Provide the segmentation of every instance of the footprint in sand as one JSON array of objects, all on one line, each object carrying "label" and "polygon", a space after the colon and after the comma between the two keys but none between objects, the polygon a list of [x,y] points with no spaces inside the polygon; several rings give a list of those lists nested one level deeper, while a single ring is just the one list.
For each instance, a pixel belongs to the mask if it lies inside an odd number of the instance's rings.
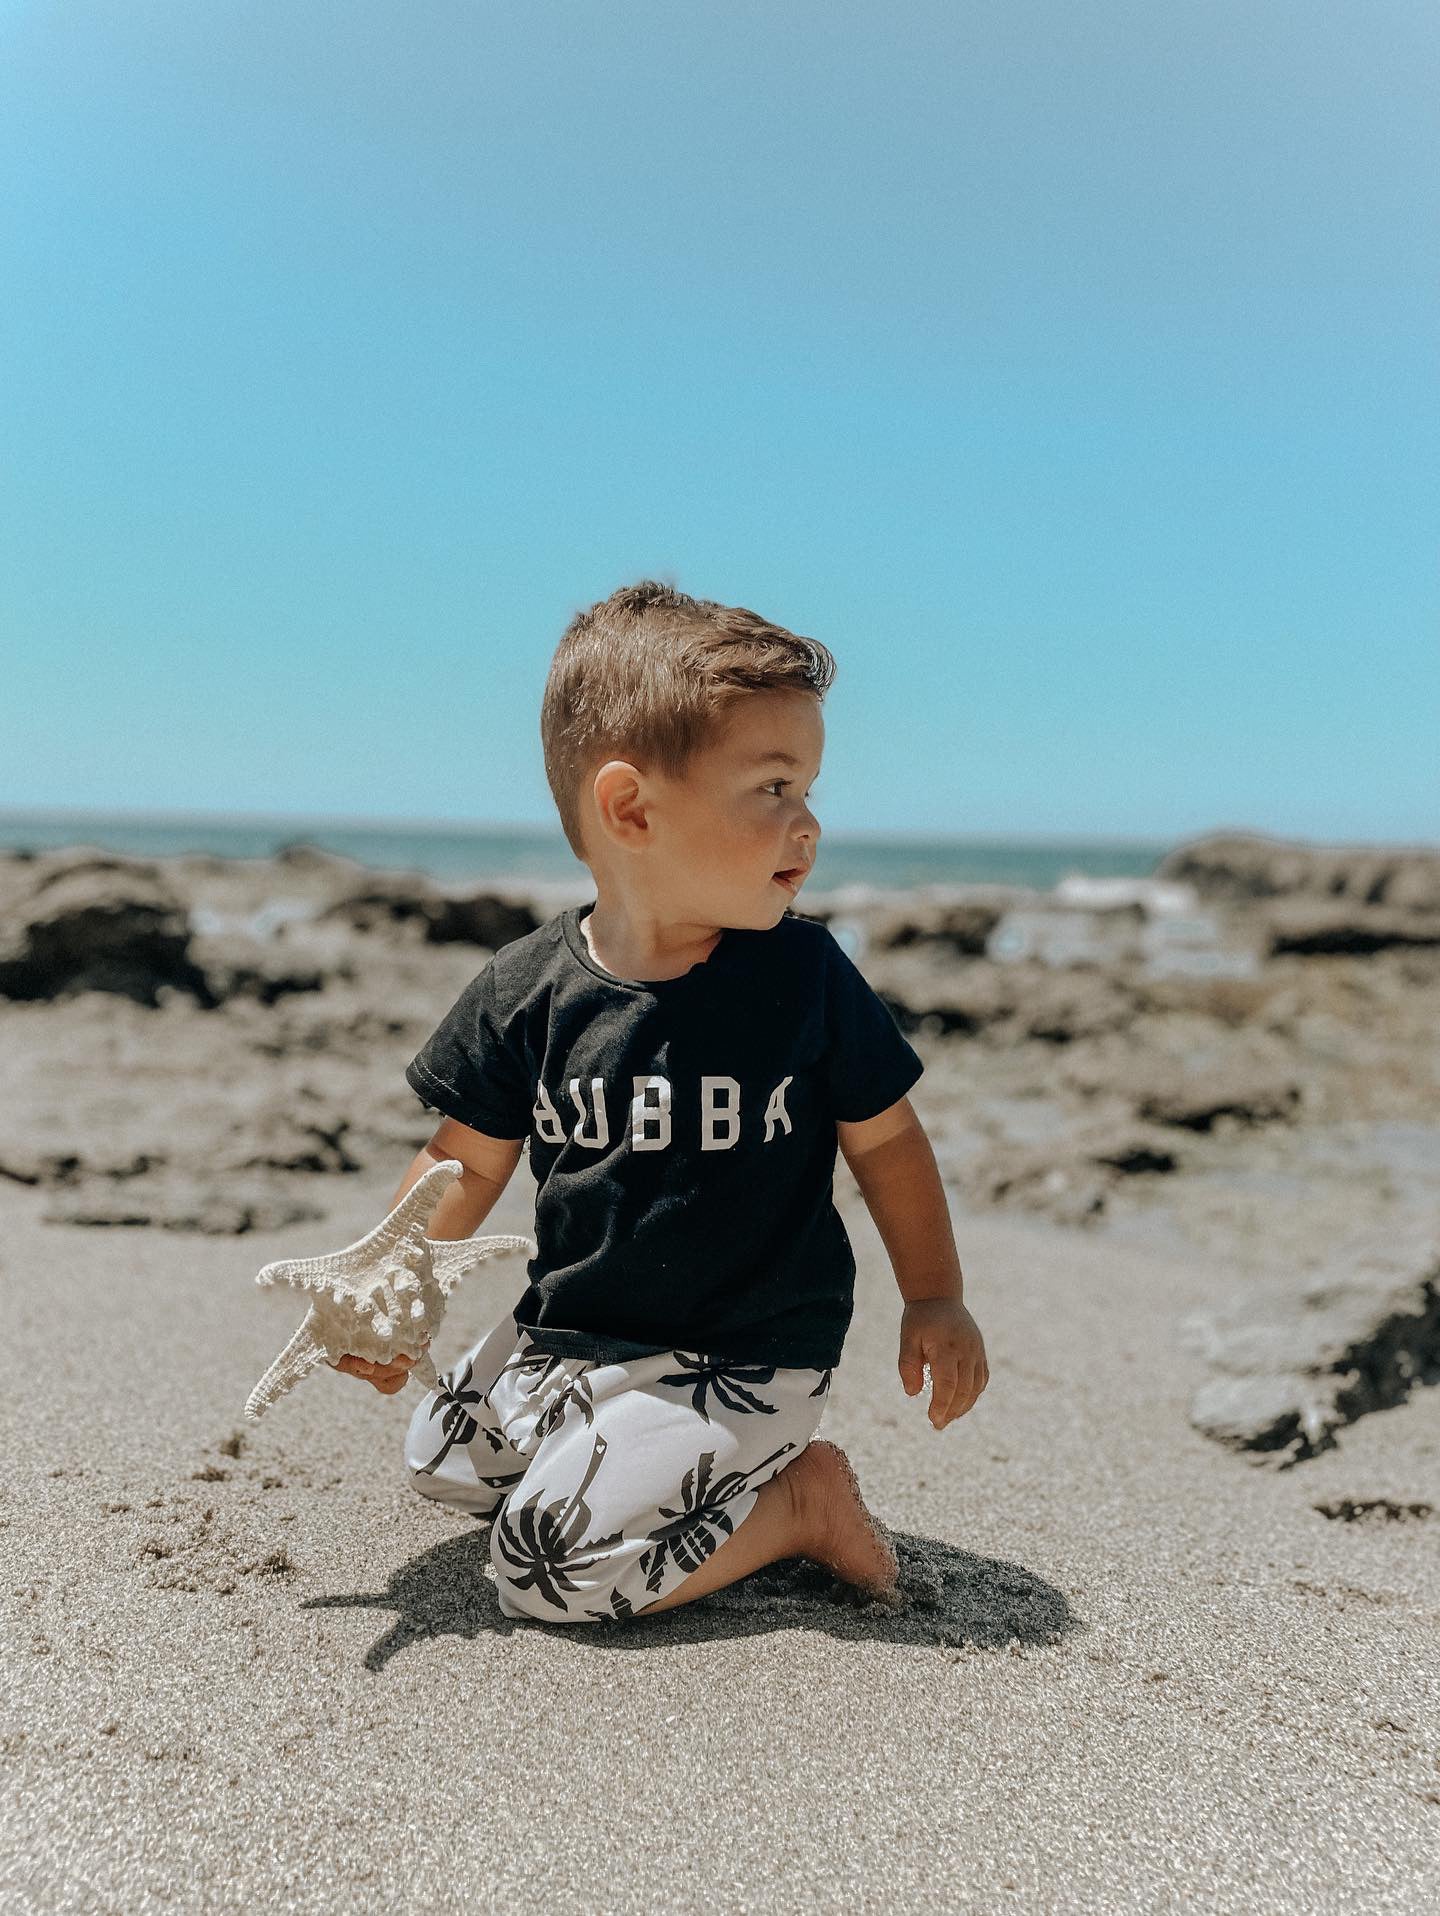
[{"label": "footprint in sand", "polygon": [[1369,1524],[1422,1520],[1433,1515],[1433,1506],[1426,1502],[1416,1501],[1406,1502],[1381,1497],[1360,1500],[1345,1498],[1315,1504],[1313,1508],[1328,1519]]}]

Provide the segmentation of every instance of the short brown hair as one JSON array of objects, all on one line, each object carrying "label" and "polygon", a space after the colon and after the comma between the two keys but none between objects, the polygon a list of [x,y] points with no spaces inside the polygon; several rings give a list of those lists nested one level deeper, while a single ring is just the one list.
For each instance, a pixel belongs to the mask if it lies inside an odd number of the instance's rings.
[{"label": "short brown hair", "polygon": [[824,645],[769,622],[752,611],[694,597],[651,579],[622,587],[575,616],[561,638],[550,667],[542,703],[541,732],[546,774],[570,848],[583,863],[586,856],[581,830],[583,783],[592,767],[615,755],[637,758],[673,780],[681,778],[694,756],[721,734],[731,708],[748,693],[787,690],[807,691],[823,699],[835,675],[835,659]]}]

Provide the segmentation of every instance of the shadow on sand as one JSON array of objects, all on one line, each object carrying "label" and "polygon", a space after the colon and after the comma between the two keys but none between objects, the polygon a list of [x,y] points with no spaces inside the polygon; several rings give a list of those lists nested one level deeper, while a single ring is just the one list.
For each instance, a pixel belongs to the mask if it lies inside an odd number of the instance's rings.
[{"label": "shadow on sand", "polygon": [[467,1534],[441,1542],[395,1572],[383,1591],[313,1598],[302,1609],[372,1608],[398,1612],[394,1622],[366,1653],[363,1666],[376,1672],[415,1641],[442,1636],[472,1637],[541,1628],[582,1646],[610,1651],[653,1648],[658,1642],[701,1642],[761,1635],[789,1628],[820,1629],[840,1639],[884,1641],[958,1651],[1049,1645],[1084,1627],[1060,1591],[1014,1563],[976,1555],[928,1538],[891,1531],[900,1562],[903,1608],[898,1610],[864,1599],[822,1569],[799,1559],[769,1565],[720,1590],[649,1619],[552,1624],[503,1616],[488,1569],[488,1522],[478,1522]]}]

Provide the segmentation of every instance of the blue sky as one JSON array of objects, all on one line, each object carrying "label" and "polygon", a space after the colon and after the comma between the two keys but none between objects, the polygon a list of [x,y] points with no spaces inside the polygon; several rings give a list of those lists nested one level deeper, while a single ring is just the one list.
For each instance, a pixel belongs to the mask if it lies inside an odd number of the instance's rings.
[{"label": "blue sky", "polygon": [[194,0],[0,4],[0,803],[550,822],[537,719],[547,662],[569,615],[624,580],[653,574],[820,637],[837,655],[818,808],[825,828],[1178,836],[1226,824],[1333,839],[1440,839],[1439,693],[1439,28],[1426,1],[876,4],[487,4]]}]

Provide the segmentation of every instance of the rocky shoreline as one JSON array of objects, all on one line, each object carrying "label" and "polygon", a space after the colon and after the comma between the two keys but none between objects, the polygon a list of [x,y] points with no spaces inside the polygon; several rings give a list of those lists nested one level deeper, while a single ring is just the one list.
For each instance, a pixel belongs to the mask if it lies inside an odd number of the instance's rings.
[{"label": "rocky shoreline", "polygon": [[[1233,1312],[1189,1331],[1214,1371],[1192,1415],[1218,1441],[1288,1465],[1333,1444],[1337,1428],[1440,1374],[1440,852],[1316,847],[1220,835],[1179,848],[1150,880],[1070,880],[1045,894],[1004,887],[807,890],[797,911],[831,924],[927,1061],[916,1098],[950,1194],[963,1258],[965,1213],[1017,1209],[1082,1232],[1118,1234],[1222,1259],[1236,1279]],[[133,859],[84,847],[0,859],[0,1012],[12,1094],[0,1123],[0,1188],[29,1193],[46,1223],[228,1235],[323,1218],[325,1177],[402,1168],[433,1126],[402,1078],[403,1065],[489,953],[593,890],[563,885],[444,887],[415,872],[378,872],[301,843],[268,860]]]}]

